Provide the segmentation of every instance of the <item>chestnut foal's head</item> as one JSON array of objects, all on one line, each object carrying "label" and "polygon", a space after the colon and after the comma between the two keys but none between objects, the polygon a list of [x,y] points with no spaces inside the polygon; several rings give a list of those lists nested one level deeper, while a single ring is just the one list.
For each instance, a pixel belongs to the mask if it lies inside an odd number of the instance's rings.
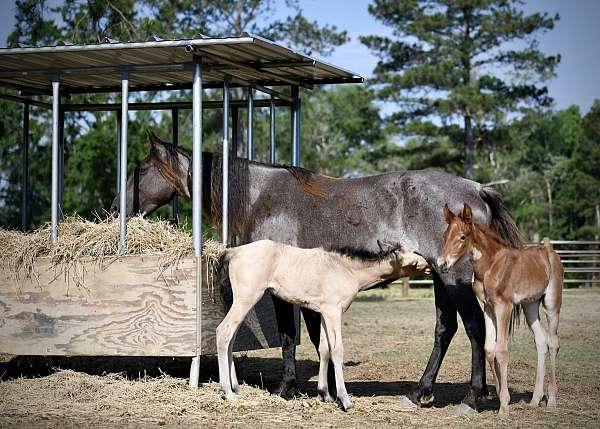
[{"label": "chestnut foal's head", "polygon": [[443,209],[445,218],[448,224],[448,226],[444,233],[444,244],[441,255],[437,258],[437,264],[442,272],[447,273],[452,266],[460,260],[472,250],[472,242],[473,220],[471,207],[465,202],[462,213],[456,215],[449,209],[448,204],[445,204]]}]

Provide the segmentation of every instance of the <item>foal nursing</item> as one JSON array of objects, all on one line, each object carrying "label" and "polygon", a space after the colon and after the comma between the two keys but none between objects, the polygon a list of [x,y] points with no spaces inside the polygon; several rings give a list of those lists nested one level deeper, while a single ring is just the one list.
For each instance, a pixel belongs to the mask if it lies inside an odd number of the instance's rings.
[{"label": "foal nursing", "polygon": [[[484,314],[486,325],[485,352],[493,374],[500,400],[500,413],[508,413],[510,397],[507,385],[507,372],[509,356],[507,347],[511,318],[514,309],[519,305],[524,309],[527,322],[533,333],[538,356],[535,385],[531,405],[537,407],[544,394],[545,356],[549,347],[550,357],[550,375],[547,406],[552,407],[556,406],[557,387],[556,382],[556,358],[559,347],[557,331],[562,300],[563,268],[559,257],[547,241],[542,245],[530,246],[520,249],[511,248],[485,225],[474,223],[470,206],[465,203],[461,214],[455,216],[445,204],[444,213],[448,226],[444,234],[444,247],[437,263],[442,271],[447,271],[458,261],[468,254],[475,273],[473,285],[474,292],[484,304]],[[549,332],[542,326],[539,316],[540,302],[545,307]]]},{"label": "foal nursing", "polygon": [[321,313],[321,327],[319,351],[320,365],[317,390],[325,402],[332,402],[327,385],[327,372],[329,360],[333,360],[338,400],[345,411],[352,408],[344,383],[342,368],[343,362],[343,350],[341,330],[341,316],[347,310],[358,293],[386,281],[426,272],[428,263],[419,255],[393,247],[378,254],[327,251],[321,248],[303,249],[267,240],[262,240],[238,247],[227,249],[220,263],[220,276],[228,275],[233,294],[233,302],[231,308],[217,329],[216,338],[217,344],[220,386],[227,399],[233,400],[239,387],[232,357],[232,345],[238,329],[246,315],[267,291],[283,300]]}]

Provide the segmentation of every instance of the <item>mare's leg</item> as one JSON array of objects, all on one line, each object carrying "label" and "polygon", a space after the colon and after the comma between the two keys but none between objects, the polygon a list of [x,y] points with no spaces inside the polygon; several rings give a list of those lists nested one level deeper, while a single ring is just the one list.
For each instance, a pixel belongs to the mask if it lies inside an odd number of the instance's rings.
[{"label": "mare's leg", "polygon": [[535,386],[530,405],[534,407],[537,407],[544,394],[545,360],[548,349],[547,340],[547,335],[546,331],[540,322],[539,313],[539,301],[524,305],[524,307],[527,323],[533,333],[537,352],[537,366],[536,371]]},{"label": "mare's leg", "polygon": [[500,390],[499,383],[497,375],[495,369],[495,365],[496,333],[495,325],[493,319],[494,316],[492,310],[486,305],[484,315],[486,334],[485,347],[486,357],[492,373],[493,379],[496,389],[496,394],[498,397]]},{"label": "mare's leg", "polygon": [[500,413],[504,414],[509,412],[510,395],[508,390],[507,381],[508,364],[509,360],[508,343],[508,339],[510,324],[510,320],[513,306],[512,303],[495,303],[494,308],[497,337],[497,341],[495,354],[496,362],[496,373],[499,379],[500,389],[499,395],[500,403]]},{"label": "mare's leg", "polygon": [[295,357],[296,347],[295,340],[297,335],[294,317],[294,306],[272,295],[271,294],[277,321],[277,326],[279,331],[282,350],[282,373],[283,377],[279,386],[274,393],[286,399],[290,399],[296,395],[296,362]]},{"label": "mare's leg", "polygon": [[[235,396],[232,385],[234,381],[237,385],[237,377],[235,377],[235,369],[231,366],[233,365],[232,354],[232,343],[239,327],[250,310],[260,299],[264,291],[261,289],[259,294],[258,291],[252,291],[252,295],[244,297],[236,297],[231,308],[223,320],[217,328],[216,334],[219,374],[220,389],[228,400],[234,400]],[[236,379],[232,381],[232,373]]]},{"label": "mare's leg", "polygon": [[337,391],[337,398],[345,412],[354,407],[348,396],[345,385],[343,373],[343,350],[341,317],[342,313],[340,308],[328,308],[322,310],[322,316],[325,326],[327,338],[331,351],[331,359],[334,366]]},{"label": "mare's leg", "polygon": [[319,374],[317,389],[319,395],[324,402],[333,402],[333,398],[329,395],[328,375],[329,361],[330,363],[331,356],[329,344],[327,338],[325,322],[320,315],[321,322],[320,325],[320,333],[319,356],[320,359]]},{"label": "mare's leg", "polygon": [[434,344],[427,366],[420,380],[417,388],[407,395],[411,402],[418,405],[431,405],[433,401],[433,386],[441,365],[443,359],[451,341],[458,328],[457,321],[457,311],[448,294],[448,291],[439,276],[434,271],[433,275],[436,312],[436,320]]},{"label": "mare's leg", "polygon": [[462,403],[474,410],[477,408],[477,401],[482,395],[487,396],[488,392],[487,387],[485,369],[485,353],[484,349],[486,336],[484,316],[476,296],[470,283],[466,285],[458,281],[458,284],[450,289],[451,297],[461,317],[467,335],[470,341],[472,354],[472,363],[470,388]]},{"label": "mare's leg", "polygon": [[548,326],[548,339],[550,362],[550,374],[548,386],[548,398],[547,407],[556,407],[557,403],[557,392],[556,367],[556,360],[559,349],[559,340],[558,333],[559,317],[562,298],[561,299],[562,289],[562,277],[561,282],[557,286],[560,290],[556,289],[552,290],[548,287],[544,302],[546,311]]}]

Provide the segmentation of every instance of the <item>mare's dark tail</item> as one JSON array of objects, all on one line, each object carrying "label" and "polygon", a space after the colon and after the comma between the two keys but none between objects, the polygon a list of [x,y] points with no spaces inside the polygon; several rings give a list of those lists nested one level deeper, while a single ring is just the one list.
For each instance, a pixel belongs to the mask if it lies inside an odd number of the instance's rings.
[{"label": "mare's dark tail", "polygon": [[233,294],[229,274],[229,267],[230,255],[227,249],[220,257],[216,267],[216,273],[215,284],[218,289],[221,301],[227,313],[230,309],[233,302]]},{"label": "mare's dark tail", "polygon": [[510,246],[518,249],[523,247],[525,240],[515,223],[510,211],[506,208],[500,195],[496,190],[488,187],[483,187],[479,190],[479,194],[482,199],[489,207],[491,211],[491,218],[490,227],[495,232]]},{"label": "mare's dark tail", "polygon": [[[506,208],[500,195],[497,191],[489,187],[483,187],[479,190],[479,194],[482,199],[489,207],[491,211],[491,218],[490,227],[495,232],[511,247],[519,249],[523,247],[525,239],[517,227],[509,210]],[[518,328],[521,322],[522,309],[521,305],[515,305],[511,315],[510,328],[509,333],[512,334],[516,328]]]}]

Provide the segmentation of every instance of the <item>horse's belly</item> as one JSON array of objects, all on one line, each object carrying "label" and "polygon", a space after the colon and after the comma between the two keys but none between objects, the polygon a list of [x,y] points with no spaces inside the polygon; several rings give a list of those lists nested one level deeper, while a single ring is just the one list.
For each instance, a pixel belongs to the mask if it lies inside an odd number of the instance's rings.
[{"label": "horse's belly", "polygon": [[286,302],[318,312],[320,311],[320,300],[321,294],[316,290],[310,287],[300,287],[303,285],[295,285],[295,287],[290,287],[278,282],[274,282],[269,284],[268,290],[274,295]]}]

